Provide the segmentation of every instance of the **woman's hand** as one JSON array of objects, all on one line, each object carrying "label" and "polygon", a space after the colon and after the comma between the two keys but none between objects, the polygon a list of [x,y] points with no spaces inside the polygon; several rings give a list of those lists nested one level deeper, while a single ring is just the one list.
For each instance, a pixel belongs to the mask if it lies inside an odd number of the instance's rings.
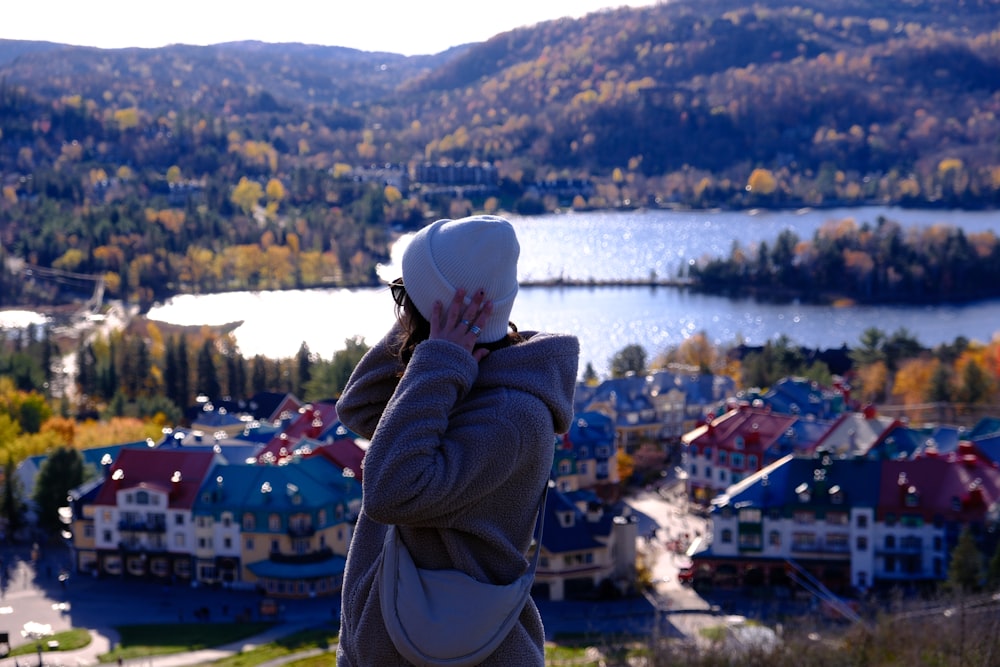
[{"label": "woman's hand", "polygon": [[485,301],[485,292],[481,289],[474,294],[469,304],[465,303],[466,291],[459,288],[445,311],[441,302],[435,302],[430,323],[430,339],[446,340],[459,345],[471,353],[478,363],[490,352],[484,348],[474,349],[481,329],[487,322],[492,314],[492,301]]}]

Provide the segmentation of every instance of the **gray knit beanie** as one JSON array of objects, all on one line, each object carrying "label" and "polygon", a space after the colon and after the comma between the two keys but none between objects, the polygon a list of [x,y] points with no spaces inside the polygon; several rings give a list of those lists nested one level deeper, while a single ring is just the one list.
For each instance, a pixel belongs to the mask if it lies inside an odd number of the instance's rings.
[{"label": "gray knit beanie", "polygon": [[483,342],[495,342],[506,335],[513,303],[518,290],[517,265],[519,246],[514,229],[508,221],[498,216],[482,215],[455,220],[440,220],[425,227],[416,233],[405,250],[401,261],[404,286],[421,315],[430,321],[434,302],[439,301],[446,310],[458,288],[464,288],[470,296],[480,289],[485,290],[486,300],[493,301],[493,312],[478,338]]}]

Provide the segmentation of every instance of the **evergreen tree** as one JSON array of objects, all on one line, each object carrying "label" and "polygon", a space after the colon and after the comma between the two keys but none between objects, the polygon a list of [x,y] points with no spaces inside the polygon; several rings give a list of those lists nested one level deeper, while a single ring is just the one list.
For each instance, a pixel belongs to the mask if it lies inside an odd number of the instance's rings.
[{"label": "evergreen tree", "polygon": [[251,393],[257,393],[263,391],[269,391],[270,387],[268,386],[267,379],[265,359],[260,355],[255,355],[251,364]]},{"label": "evergreen tree", "polygon": [[164,389],[167,398],[175,404],[179,406],[185,406],[183,399],[179,392],[179,388],[177,350],[178,345],[176,336],[172,336],[165,344],[163,377]]},{"label": "evergreen tree", "polygon": [[296,356],[297,370],[293,392],[297,396],[304,396],[305,392],[304,389],[311,377],[312,357],[308,345],[303,341]]},{"label": "evergreen tree", "polygon": [[987,574],[987,585],[989,590],[994,591],[1000,589],[1000,540],[997,545],[988,565]]},{"label": "evergreen tree", "polygon": [[950,367],[943,363],[939,363],[935,368],[930,379],[926,397],[929,402],[940,403],[946,403],[952,401],[952,373]]},{"label": "evergreen tree", "polygon": [[5,540],[12,541],[24,524],[24,513],[25,507],[22,497],[23,491],[20,486],[19,480],[16,475],[16,467],[12,458],[9,454],[4,470],[4,480],[3,493],[0,497],[0,514],[6,522],[6,531]]},{"label": "evergreen tree", "polygon": [[963,594],[971,592],[978,588],[983,574],[983,567],[982,556],[977,546],[971,530],[966,526],[961,533],[956,546],[951,553],[951,559],[948,572],[948,585],[955,591]]},{"label": "evergreen tree", "polygon": [[84,465],[83,458],[79,451],[69,447],[60,447],[51,452],[42,464],[37,476],[34,497],[38,510],[38,526],[49,533],[54,534],[61,530],[62,525],[58,511],[68,503],[68,492],[79,485],[84,481]]},{"label": "evergreen tree", "polygon": [[611,376],[617,378],[624,377],[630,373],[638,375],[646,372],[647,357],[645,349],[641,346],[636,344],[630,344],[620,350],[612,357],[610,365]]},{"label": "evergreen tree", "polygon": [[177,398],[174,402],[183,409],[191,403],[190,378],[190,363],[186,336],[181,335],[179,339],[176,353],[177,371],[176,383]]},{"label": "evergreen tree", "polygon": [[213,352],[215,340],[208,338],[203,343],[199,351],[197,361],[197,391],[213,401],[217,400],[221,394],[221,387],[218,378],[218,373],[215,365]]}]

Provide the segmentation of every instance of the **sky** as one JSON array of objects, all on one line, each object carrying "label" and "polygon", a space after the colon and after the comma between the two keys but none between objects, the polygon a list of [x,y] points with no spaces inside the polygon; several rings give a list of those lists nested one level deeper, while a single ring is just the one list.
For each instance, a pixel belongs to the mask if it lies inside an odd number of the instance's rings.
[{"label": "sky", "polygon": [[0,39],[36,40],[102,48],[157,47],[173,44],[205,45],[233,41],[295,42],[346,47],[408,55],[435,54],[460,44],[485,41],[496,34],[553,19],[581,16],[608,7],[655,5],[656,0],[475,0],[349,0],[176,0],[154,3],[137,0],[105,0],[99,3],[82,0],[19,0],[5,3],[0,14]]}]

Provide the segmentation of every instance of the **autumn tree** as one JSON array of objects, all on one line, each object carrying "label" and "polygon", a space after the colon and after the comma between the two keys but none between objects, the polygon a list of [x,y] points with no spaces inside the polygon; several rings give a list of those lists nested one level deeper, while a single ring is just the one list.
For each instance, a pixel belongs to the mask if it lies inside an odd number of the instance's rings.
[{"label": "autumn tree", "polygon": [[249,215],[257,206],[264,195],[264,190],[259,183],[246,177],[242,177],[239,182],[234,188],[230,197],[230,201],[242,211],[245,215]]}]

